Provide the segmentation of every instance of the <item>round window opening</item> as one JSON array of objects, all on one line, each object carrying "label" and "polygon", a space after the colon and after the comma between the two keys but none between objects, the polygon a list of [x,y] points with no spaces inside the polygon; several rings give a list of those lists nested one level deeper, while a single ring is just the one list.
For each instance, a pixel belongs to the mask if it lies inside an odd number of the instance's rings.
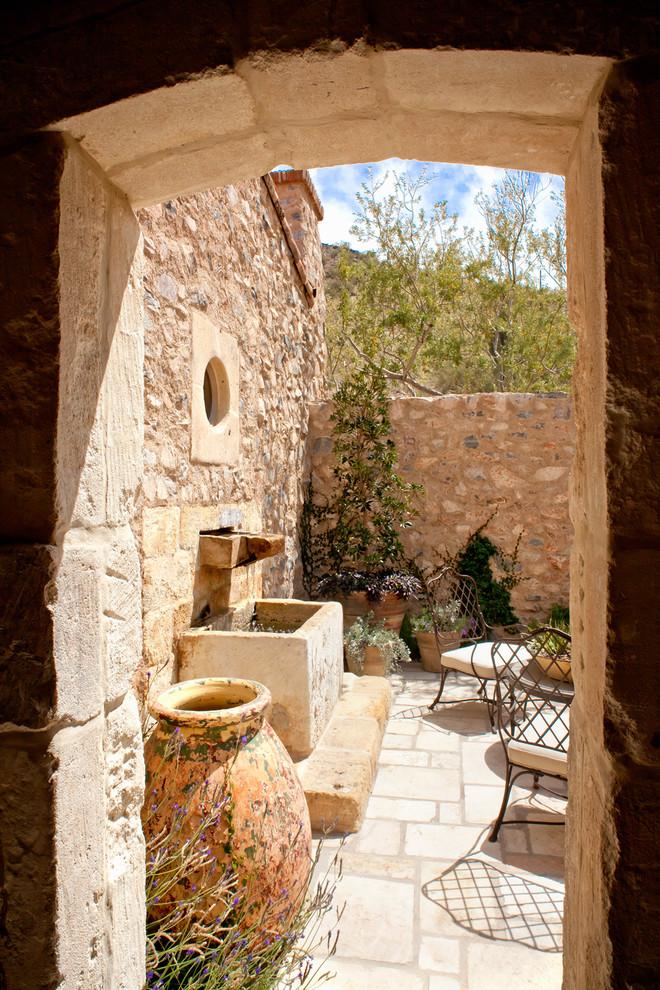
[{"label": "round window opening", "polygon": [[229,382],[224,364],[215,356],[208,363],[205,369],[203,387],[205,409],[207,418],[212,427],[218,426],[229,412],[230,404]]}]

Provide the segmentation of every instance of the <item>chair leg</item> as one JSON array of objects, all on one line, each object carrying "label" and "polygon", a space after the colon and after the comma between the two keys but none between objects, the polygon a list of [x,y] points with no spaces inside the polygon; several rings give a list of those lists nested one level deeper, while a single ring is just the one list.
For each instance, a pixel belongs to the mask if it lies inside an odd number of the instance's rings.
[{"label": "chair leg", "polygon": [[439,688],[436,696],[433,701],[429,706],[429,710],[433,710],[438,704],[442,694],[447,676],[448,672],[448,668],[442,666],[441,672],[441,676]]},{"label": "chair leg", "polygon": [[507,769],[506,774],[504,795],[500,809],[492,830],[489,836],[489,841],[496,842],[505,814],[512,787],[512,774],[513,768],[511,763],[507,760]]},{"label": "chair leg", "polygon": [[489,698],[487,687],[487,681],[477,678],[480,686],[478,694],[486,704],[490,727],[492,733],[495,733],[494,704],[494,699]]}]

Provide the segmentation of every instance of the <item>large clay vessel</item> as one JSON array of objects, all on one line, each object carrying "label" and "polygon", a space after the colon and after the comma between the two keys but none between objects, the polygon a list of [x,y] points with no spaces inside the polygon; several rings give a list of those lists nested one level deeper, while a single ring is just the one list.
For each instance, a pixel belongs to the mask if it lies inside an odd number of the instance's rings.
[{"label": "large clay vessel", "polygon": [[421,662],[423,669],[428,672],[441,672],[442,668],[441,659],[441,652],[460,646],[460,633],[452,632],[442,632],[437,635],[432,631],[417,631],[415,635],[419,649]]},{"label": "large clay vessel", "polygon": [[[278,904],[278,920],[284,930],[290,908],[294,906],[308,879],[311,863],[311,828],[305,797],[292,761],[266,719],[272,701],[268,689],[258,682],[227,678],[207,678],[180,682],[164,692],[149,706],[157,722],[145,746],[146,794],[143,822],[146,834],[157,834],[185,810],[180,834],[189,835],[213,805],[212,795],[225,792],[230,799],[206,834],[206,841],[219,863],[234,864],[248,903],[247,921],[252,924],[268,905]],[[171,896],[181,897],[181,889],[176,889]]]},{"label": "large clay vessel", "polygon": [[377,620],[382,620],[386,628],[399,634],[407,608],[407,602],[391,592],[385,592],[380,600],[373,601],[368,598],[365,592],[357,591],[345,596],[339,596],[335,599],[342,604],[344,619],[344,631],[348,630],[357,618],[372,612]]}]

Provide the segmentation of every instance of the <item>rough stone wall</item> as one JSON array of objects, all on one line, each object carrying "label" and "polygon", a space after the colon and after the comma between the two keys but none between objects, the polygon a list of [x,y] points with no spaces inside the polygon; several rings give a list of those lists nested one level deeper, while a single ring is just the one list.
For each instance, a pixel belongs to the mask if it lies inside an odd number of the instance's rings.
[{"label": "rough stone wall", "polygon": [[580,345],[576,379],[576,421],[579,454],[573,474],[572,504],[576,537],[573,561],[573,607],[582,616],[574,643],[575,698],[571,713],[570,773],[577,785],[570,788],[568,819],[565,964],[565,990],[580,990],[584,987],[656,988],[660,971],[660,913],[657,822],[660,818],[659,732],[660,666],[657,661],[660,630],[657,589],[660,554],[659,496],[660,428],[657,381],[657,315],[660,302],[657,273],[658,205],[658,77],[642,59],[613,70],[601,100],[585,120],[567,177],[570,306]]},{"label": "rough stone wall", "polygon": [[[521,532],[519,559],[525,579],[511,594],[519,618],[543,620],[553,602],[569,603],[569,557],[572,533],[568,512],[568,481],[574,447],[570,400],[564,395],[504,394],[496,393],[393,400],[390,407],[393,432],[399,455],[398,470],[406,481],[424,484],[425,492],[418,501],[419,513],[403,537],[407,552],[431,563],[435,550],[456,551],[471,533],[497,511],[486,532],[506,551],[512,551]],[[327,490],[332,473],[331,402],[312,405],[309,440],[311,468],[315,491]]]},{"label": "rough stone wall", "polygon": [[[320,396],[325,354],[323,334],[324,304],[319,236],[315,218],[301,247],[308,277],[318,289],[314,305],[309,306],[279,218],[263,181],[256,179],[145,209],[139,215],[145,242],[145,408],[144,492],[141,540],[144,559],[144,611],[145,661],[150,668],[172,663],[174,640],[205,604],[197,552],[199,531],[228,525],[286,534],[286,553],[253,568],[257,573],[250,591],[260,593],[259,571],[263,572],[263,592],[270,597],[291,596],[297,553],[296,527],[300,501],[308,402]],[[236,338],[240,356],[239,386],[240,450],[237,462],[230,465],[199,464],[191,461],[191,312],[200,309],[219,330]]]},{"label": "rough stone wall", "polygon": [[140,824],[144,772],[140,720],[131,682],[141,654],[140,565],[132,527],[140,484],[142,419],[141,258],[140,231],[128,203],[76,145],[50,133],[1,163],[2,188],[10,192],[3,215],[15,235],[6,238],[7,259],[25,282],[14,281],[12,329],[17,344],[3,369],[17,413],[35,391],[37,398],[23,445],[18,438],[21,418],[14,423],[15,446],[10,463],[15,468],[14,511],[6,515],[0,559],[0,673],[5,684],[0,703],[0,985],[8,990],[132,988],[143,985],[144,847]]}]

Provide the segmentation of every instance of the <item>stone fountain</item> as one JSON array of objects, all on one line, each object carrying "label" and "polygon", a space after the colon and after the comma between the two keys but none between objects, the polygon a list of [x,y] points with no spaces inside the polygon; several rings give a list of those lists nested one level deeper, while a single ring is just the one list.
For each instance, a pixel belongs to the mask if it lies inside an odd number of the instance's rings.
[{"label": "stone fountain", "polygon": [[307,757],[319,741],[341,692],[343,667],[342,610],[338,603],[317,603],[286,599],[262,599],[255,594],[260,588],[260,561],[284,551],[284,538],[278,535],[237,532],[200,533],[199,547],[200,569],[207,592],[196,625],[180,637],[178,644],[178,669],[181,680],[205,677],[239,677],[262,682],[270,690],[273,701],[271,724],[294,759]]},{"label": "stone fountain", "polygon": [[360,827],[373,783],[380,746],[391,703],[391,688],[383,677],[359,677],[343,671],[343,617],[340,603],[262,598],[261,560],[284,552],[284,537],[274,534],[256,534],[227,529],[200,533],[198,581],[194,594],[194,623],[178,640],[178,670],[181,681],[207,677],[236,677],[262,682],[272,694],[271,725],[295,761],[302,782],[314,828],[338,832],[354,832]]}]

